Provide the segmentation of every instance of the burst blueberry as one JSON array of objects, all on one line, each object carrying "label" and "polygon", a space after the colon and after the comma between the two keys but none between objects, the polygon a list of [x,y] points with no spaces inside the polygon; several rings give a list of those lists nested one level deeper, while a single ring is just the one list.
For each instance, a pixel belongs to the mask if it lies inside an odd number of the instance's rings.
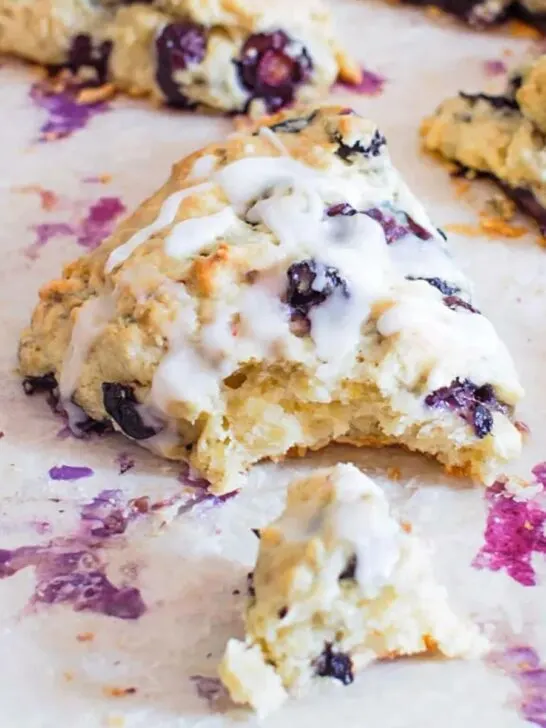
[{"label": "burst blueberry", "polygon": [[188,67],[201,63],[205,57],[207,40],[204,28],[200,25],[188,22],[179,22],[166,25],[156,39],[157,66],[156,75],[156,80],[165,97],[170,104],[182,108],[191,108],[192,104],[182,92],[174,76],[177,71],[185,71]]},{"label": "burst blueberry", "polygon": [[104,83],[108,76],[108,64],[113,45],[111,41],[107,40],[96,42],[89,34],[79,34],[73,38],[69,51],[67,66],[75,75],[81,68],[92,68],[96,74],[96,79],[98,83]]},{"label": "burst blueberry", "polygon": [[286,301],[295,312],[306,315],[310,309],[322,303],[338,289],[344,297],[349,298],[349,291],[347,283],[342,277],[337,269],[312,259],[308,259],[291,265],[287,272],[288,283],[286,295]]},{"label": "burst blueberry", "polygon": [[294,101],[296,89],[310,78],[313,67],[311,59],[305,47],[280,30],[269,33],[252,34],[246,41],[236,62],[241,83],[251,94],[251,99],[259,98],[263,99],[269,111],[274,111]]},{"label": "burst blueberry", "polygon": [[350,656],[340,652],[333,652],[331,643],[326,643],[324,650],[314,663],[315,671],[318,676],[331,677],[340,681],[345,685],[351,684],[354,680],[353,671],[353,664]]},{"label": "burst blueberry", "polygon": [[157,434],[159,430],[151,426],[144,423],[141,415],[137,407],[139,403],[135,396],[133,389],[129,386],[118,383],[112,383],[106,382],[102,384],[103,396],[103,403],[106,411],[117,423],[125,434],[130,437],[137,440],[143,440],[148,439]]},{"label": "burst blueberry", "polygon": [[477,437],[481,439],[492,431],[494,422],[493,412],[500,412],[507,415],[509,410],[506,404],[499,401],[495,394],[493,387],[489,384],[478,386],[468,379],[461,380],[457,378],[448,386],[437,389],[428,395],[425,399],[425,404],[431,408],[451,410],[456,413],[472,426]]}]

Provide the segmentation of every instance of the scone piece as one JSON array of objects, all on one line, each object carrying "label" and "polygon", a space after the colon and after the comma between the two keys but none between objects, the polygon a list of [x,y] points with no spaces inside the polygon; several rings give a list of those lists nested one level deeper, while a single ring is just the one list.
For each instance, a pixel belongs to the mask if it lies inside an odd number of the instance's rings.
[{"label": "scone piece", "polygon": [[546,32],[546,0],[432,0],[403,0],[411,4],[428,7],[433,6],[457,17],[476,29],[485,29],[499,24],[510,19],[516,19],[525,21],[542,32]]},{"label": "scone piece", "polygon": [[519,207],[537,221],[541,231],[546,232],[546,55],[542,55],[511,76],[504,95],[493,96],[481,93],[473,94],[462,93],[442,103],[433,116],[425,120],[422,129],[425,148],[461,165],[465,169],[492,178]]},{"label": "scone piece", "polygon": [[488,320],[472,305],[469,283],[449,258],[443,239],[391,164],[383,136],[374,124],[339,106],[278,116],[255,133],[236,134],[177,163],[168,182],[128,218],[101,247],[66,267],[62,278],[43,287],[30,327],[21,335],[20,362],[23,377],[56,377],[62,402],[76,424],[83,419],[80,407],[94,420],[109,420],[130,438],[169,458],[187,460],[222,493],[241,486],[241,475],[256,461],[340,441],[363,445],[398,444],[436,457],[448,467],[487,481],[520,450],[521,437],[512,420],[512,409],[522,394],[511,358]]},{"label": "scone piece", "polygon": [[150,94],[172,105],[188,109],[199,103],[220,110],[236,112],[275,110],[296,100],[307,100],[326,90],[339,76],[348,81],[359,81],[360,71],[345,55],[335,40],[329,12],[322,0],[214,0],[149,0],[145,2],[126,2],[111,0],[0,0],[0,52],[12,53],[48,66],[68,68],[89,83],[112,82],[116,87],[134,94]]},{"label": "scone piece", "polygon": [[487,644],[475,626],[456,616],[448,604],[447,591],[435,581],[428,550],[407,524],[401,524],[390,512],[384,491],[354,466],[340,464],[291,483],[284,513],[274,523],[260,531],[259,553],[254,573],[249,580],[245,641],[229,640],[220,669],[221,678],[236,702],[248,703],[263,715],[278,707],[290,693],[298,692],[315,676],[329,676],[347,685],[353,681],[354,673],[376,660],[434,651],[449,657],[472,657],[481,655]]}]

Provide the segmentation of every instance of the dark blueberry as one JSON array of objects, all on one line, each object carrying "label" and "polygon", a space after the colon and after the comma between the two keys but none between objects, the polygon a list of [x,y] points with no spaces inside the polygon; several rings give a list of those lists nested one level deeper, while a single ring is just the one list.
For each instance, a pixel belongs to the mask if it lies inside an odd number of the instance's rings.
[{"label": "dark blueberry", "polygon": [[442,279],[435,277],[431,278],[419,277],[408,276],[407,279],[410,280],[419,280],[424,281],[428,283],[432,286],[436,288],[445,296],[452,296],[460,292],[460,288],[452,285],[448,283]]},{"label": "dark blueberry", "polygon": [[326,213],[329,217],[344,216],[352,216],[357,214],[357,210],[347,203],[339,203],[332,206],[327,209]]},{"label": "dark blueberry", "polygon": [[433,239],[433,235],[427,230],[423,227],[417,223],[408,215],[406,215],[407,219],[407,223],[410,230],[414,235],[422,240],[427,241]]},{"label": "dark blueberry", "polygon": [[117,423],[125,434],[130,437],[137,440],[142,440],[150,438],[157,434],[158,430],[144,423],[140,414],[137,408],[138,402],[131,387],[117,383],[112,383],[106,382],[102,384],[103,398],[103,403],[106,411]]},{"label": "dark blueberry", "polygon": [[490,95],[482,93],[474,94],[468,94],[460,91],[460,97],[469,102],[472,106],[479,101],[484,101],[497,110],[518,110],[519,106],[515,98],[501,95]]},{"label": "dark blueberry", "polygon": [[282,607],[278,612],[278,618],[282,620],[286,616],[288,612],[288,608],[286,607]]},{"label": "dark blueberry", "polygon": [[156,80],[166,99],[171,105],[181,108],[190,108],[194,106],[180,90],[174,76],[177,71],[185,70],[189,66],[201,63],[205,56],[207,40],[205,30],[202,26],[189,22],[179,22],[166,25],[156,39],[157,68],[156,73]]},{"label": "dark blueberry", "polygon": [[25,394],[30,396],[38,392],[52,392],[57,389],[58,385],[55,375],[52,373],[48,373],[40,376],[28,376],[24,378],[22,384]]},{"label": "dark blueberry", "polygon": [[484,404],[476,404],[472,413],[472,424],[477,437],[481,439],[490,433],[493,427],[493,416],[489,409]]},{"label": "dark blueberry", "polygon": [[298,133],[308,126],[314,119],[318,115],[318,111],[314,111],[310,116],[290,119],[268,127],[274,132],[287,133]]},{"label": "dark blueberry", "polygon": [[444,297],[443,301],[446,306],[451,309],[455,311],[461,309],[466,310],[472,313],[479,314],[480,312],[476,308],[466,301],[456,295],[449,295]]},{"label": "dark blueberry", "polygon": [[247,574],[247,592],[250,597],[253,598],[255,597],[254,579],[254,575],[252,571]]},{"label": "dark blueberry", "polygon": [[286,299],[291,308],[300,313],[307,314],[311,308],[320,304],[332,295],[338,288],[344,297],[349,297],[347,282],[342,278],[338,270],[331,266],[327,266],[311,258],[291,265],[287,272],[288,283]]},{"label": "dark blueberry", "polygon": [[236,62],[241,83],[252,94],[252,98],[260,98],[264,100],[269,111],[274,111],[294,101],[296,88],[309,79],[313,66],[311,59],[305,47],[280,30],[269,33],[252,34],[246,41]]},{"label": "dark blueberry", "polygon": [[491,432],[493,425],[492,411],[508,414],[509,410],[508,406],[498,400],[491,385],[487,384],[478,387],[468,379],[462,380],[455,378],[449,386],[439,388],[425,397],[425,404],[431,407],[451,410],[471,424],[477,437],[481,439]]},{"label": "dark blueberry", "polygon": [[387,206],[383,208],[372,208],[364,212],[381,225],[385,234],[387,245],[399,240],[408,235],[414,235],[420,239],[426,241],[431,240],[433,237],[430,232],[417,223],[408,215],[404,211],[394,209]]},{"label": "dark blueberry", "polygon": [[339,576],[339,580],[351,579],[355,578],[357,564],[357,560],[356,553],[350,557],[344,569]]},{"label": "dark blueberry", "polygon": [[114,430],[112,424],[108,419],[100,420],[96,420],[90,417],[86,416],[84,420],[75,423],[74,428],[76,432],[81,435],[94,434],[101,435],[113,432]]},{"label": "dark blueberry", "polygon": [[259,529],[252,528],[251,530],[255,536],[259,539],[261,538],[261,535]]},{"label": "dark blueberry", "polygon": [[517,205],[520,210],[534,219],[537,224],[542,235],[546,237],[546,209],[531,190],[520,187],[515,188],[508,185],[504,184],[497,179],[493,177],[494,180],[504,193]]},{"label": "dark blueberry", "polygon": [[344,685],[348,685],[352,683],[354,679],[353,672],[353,665],[350,656],[342,653],[336,653],[332,651],[332,645],[327,643],[321,655],[314,661],[315,672],[318,676],[331,677],[341,681]]},{"label": "dark blueberry", "polygon": [[386,143],[385,137],[377,130],[375,130],[369,145],[364,147],[358,140],[351,146],[344,143],[341,134],[337,133],[334,136],[334,141],[339,145],[335,152],[344,161],[352,163],[353,159],[356,155],[361,155],[366,158],[375,157],[379,155],[383,147]]},{"label": "dark blueberry", "polygon": [[67,66],[75,75],[81,68],[92,68],[96,72],[97,82],[101,84],[105,82],[108,76],[108,62],[113,46],[112,41],[106,40],[99,43],[95,43],[94,39],[90,36],[86,34],[79,34],[73,38],[69,51]]}]

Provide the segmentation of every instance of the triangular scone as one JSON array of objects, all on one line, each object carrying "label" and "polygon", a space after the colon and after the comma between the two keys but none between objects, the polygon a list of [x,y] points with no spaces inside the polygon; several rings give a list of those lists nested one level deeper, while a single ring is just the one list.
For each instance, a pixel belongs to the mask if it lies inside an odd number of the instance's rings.
[{"label": "triangular scone", "polygon": [[[468,177],[484,176],[494,180],[519,208],[536,220],[543,236],[546,232],[546,53],[516,70],[509,78],[504,93],[496,95],[481,93],[462,93],[443,102],[432,116],[424,121],[422,131],[425,148],[455,162]],[[507,206],[508,217],[514,212]]]},{"label": "triangular scone", "polygon": [[[139,2],[112,0],[0,0],[0,52],[12,53],[63,71],[61,78],[73,92],[81,91],[80,100],[99,101],[114,87],[135,95],[151,94],[170,105],[188,109],[203,105],[219,110],[244,113],[252,109],[274,111],[297,100],[308,101],[325,92],[338,76],[348,81],[360,81],[361,71],[346,56],[336,41],[329,10],[323,0],[216,0],[147,0]],[[96,88],[107,82],[108,88]],[[69,75],[76,75],[77,83]]]},{"label": "triangular scone", "polygon": [[321,470],[290,484],[285,512],[271,525],[260,532],[259,554],[254,573],[249,577],[249,595],[246,616],[246,641],[229,640],[219,674],[235,702],[248,703],[264,715],[280,705],[290,692],[298,691],[315,676],[329,676],[349,685],[356,672],[375,660],[435,651],[449,657],[472,657],[480,655],[488,645],[475,626],[456,616],[449,605],[446,590],[435,581],[427,548],[411,531],[409,524],[402,524],[391,514],[384,492],[353,465],[338,465],[332,468]]},{"label": "triangular scone", "polygon": [[[384,137],[373,123],[342,107],[327,107],[280,118],[253,134],[236,134],[177,163],[168,182],[129,217],[101,247],[66,267],[63,278],[46,285],[20,347],[21,372],[27,377],[49,375],[47,382],[58,380],[61,400],[75,424],[85,418],[79,407],[95,420],[109,422],[139,443],[167,457],[189,461],[220,493],[240,487],[242,474],[255,462],[307,448],[318,449],[335,440],[362,445],[398,444],[436,457],[449,468],[486,481],[520,452],[521,438],[511,413],[522,392],[511,359],[487,318],[472,304],[468,281],[452,262],[443,239],[391,164]],[[27,389],[42,381],[30,379]]]}]

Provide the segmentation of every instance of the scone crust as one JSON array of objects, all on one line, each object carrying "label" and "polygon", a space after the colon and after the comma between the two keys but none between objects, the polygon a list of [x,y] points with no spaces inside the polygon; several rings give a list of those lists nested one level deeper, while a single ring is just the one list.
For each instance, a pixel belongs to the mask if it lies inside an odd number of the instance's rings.
[{"label": "scone crust", "polygon": [[112,420],[115,427],[168,458],[188,459],[220,492],[235,489],[248,466],[266,458],[281,458],[293,449],[318,449],[333,441],[400,445],[435,456],[449,468],[465,470],[478,480],[488,480],[505,461],[518,454],[522,437],[512,422],[512,409],[522,394],[511,359],[488,321],[472,306],[470,283],[452,263],[443,240],[391,164],[384,139],[374,124],[341,107],[324,107],[277,115],[253,132],[238,133],[177,163],[164,187],[143,203],[98,249],[65,267],[62,278],[44,285],[30,327],[22,334],[19,354],[22,376],[56,375],[64,405],[74,403],[95,421]]},{"label": "scone crust", "polygon": [[359,81],[360,70],[336,41],[329,12],[322,0],[302,0],[294,4],[261,0],[156,0],[151,3],[120,4],[105,0],[99,3],[88,0],[0,0],[0,52],[11,53],[48,66],[66,66],[89,82],[93,72],[98,76],[93,82],[107,82],[134,95],[149,94],[174,106],[189,108],[199,105],[225,111],[262,113],[296,101],[306,101],[324,92],[339,76],[349,81]]}]

